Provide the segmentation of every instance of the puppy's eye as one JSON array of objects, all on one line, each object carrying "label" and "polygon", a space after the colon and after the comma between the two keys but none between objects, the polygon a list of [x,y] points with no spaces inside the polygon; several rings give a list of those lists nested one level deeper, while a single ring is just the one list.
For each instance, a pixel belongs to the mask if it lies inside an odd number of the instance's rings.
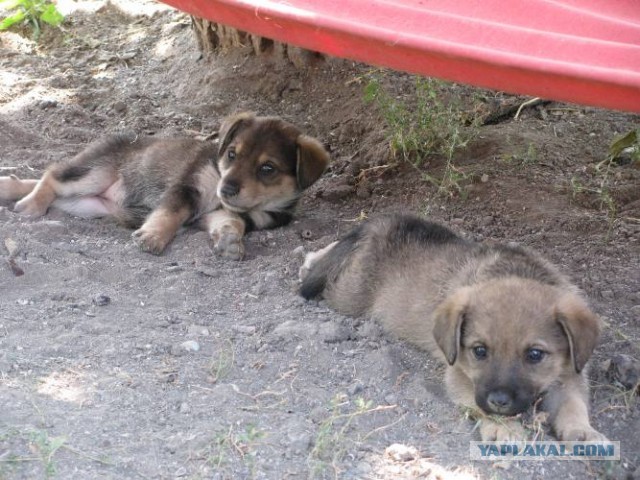
[{"label": "puppy's eye", "polygon": [[481,360],[483,360],[487,358],[488,352],[486,347],[482,345],[478,345],[478,346],[473,347],[472,351],[476,359]]},{"label": "puppy's eye", "polygon": [[236,154],[235,149],[231,148],[228,150],[227,157],[230,161],[231,161],[235,160],[236,156]]},{"label": "puppy's eye", "polygon": [[526,360],[530,363],[538,363],[544,358],[545,354],[545,352],[539,349],[535,348],[532,348],[526,351]]},{"label": "puppy's eye", "polygon": [[264,176],[270,175],[276,172],[276,169],[272,164],[268,163],[264,163],[266,164],[262,164],[259,168],[259,173]]}]

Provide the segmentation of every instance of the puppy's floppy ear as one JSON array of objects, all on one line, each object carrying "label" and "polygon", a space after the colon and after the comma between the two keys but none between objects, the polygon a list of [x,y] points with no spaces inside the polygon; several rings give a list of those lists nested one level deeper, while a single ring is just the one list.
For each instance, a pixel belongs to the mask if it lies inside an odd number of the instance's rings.
[{"label": "puppy's floppy ear", "polygon": [[446,299],[438,307],[434,313],[434,320],[433,336],[438,346],[444,354],[449,365],[453,365],[458,357],[458,353],[461,343],[462,331],[465,318],[465,314],[469,303],[470,292],[470,288],[463,288],[458,291]]},{"label": "puppy's floppy ear", "polygon": [[556,306],[556,318],[568,339],[570,353],[576,373],[580,373],[586,364],[596,345],[600,334],[601,327],[600,322],[596,315],[592,312],[581,298],[573,294],[567,294],[561,298]]},{"label": "puppy's floppy ear", "polygon": [[316,181],[322,174],[328,165],[330,161],[329,155],[319,141],[307,135],[299,135],[296,140],[297,146],[297,159],[296,172],[298,187],[302,190],[306,189]]},{"label": "puppy's floppy ear", "polygon": [[255,120],[255,114],[248,112],[242,112],[226,118],[221,125],[219,133],[219,141],[218,156],[220,156],[227,148],[231,142],[240,131],[248,126],[252,122]]}]

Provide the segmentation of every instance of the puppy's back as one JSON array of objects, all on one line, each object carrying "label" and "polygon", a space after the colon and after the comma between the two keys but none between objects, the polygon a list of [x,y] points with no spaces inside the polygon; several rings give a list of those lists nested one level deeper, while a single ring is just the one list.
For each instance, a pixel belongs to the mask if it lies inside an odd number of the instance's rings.
[{"label": "puppy's back", "polygon": [[373,306],[380,294],[380,289],[387,286],[390,282],[399,281],[404,274],[414,270],[416,255],[425,256],[436,250],[453,246],[466,245],[465,241],[443,226],[408,215],[387,215],[368,221],[357,227],[344,237],[326,254],[314,264],[302,284],[300,294],[307,299],[323,295],[333,307],[345,314],[356,316],[371,312]]}]

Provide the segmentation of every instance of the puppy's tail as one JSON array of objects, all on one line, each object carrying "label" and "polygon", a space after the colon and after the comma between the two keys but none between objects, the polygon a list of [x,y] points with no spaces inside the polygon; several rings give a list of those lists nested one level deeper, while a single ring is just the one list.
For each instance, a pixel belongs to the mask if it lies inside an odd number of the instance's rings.
[{"label": "puppy's tail", "polygon": [[308,272],[302,280],[302,284],[299,290],[299,294],[307,300],[320,297],[329,283],[335,282],[347,264],[362,235],[362,227],[360,226],[350,232],[338,242],[333,245],[328,247],[328,251],[323,253],[319,251],[319,258],[312,260]]}]

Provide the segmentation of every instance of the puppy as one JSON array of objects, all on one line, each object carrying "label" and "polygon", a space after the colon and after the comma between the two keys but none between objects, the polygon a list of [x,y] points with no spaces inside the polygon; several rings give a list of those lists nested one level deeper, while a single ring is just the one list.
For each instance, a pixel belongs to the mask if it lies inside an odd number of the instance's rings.
[{"label": "puppy", "polygon": [[88,218],[111,216],[126,226],[137,229],[132,235],[143,251],[160,254],[172,240],[181,226],[194,223],[212,236],[215,251],[226,258],[241,259],[244,254],[242,238],[247,230],[279,227],[290,222],[295,207],[302,192],[319,178],[329,163],[329,155],[318,141],[301,133],[298,128],[278,118],[256,117],[248,112],[226,118],[219,133],[219,145],[192,139],[140,138],[128,135],[111,135],[90,145],[74,158],[56,163],[48,168],[40,180],[22,180],[14,176],[0,177],[0,199],[16,201],[15,210],[30,217],[41,217],[52,205],[76,216]]},{"label": "puppy", "polygon": [[525,433],[520,422],[511,417],[524,412],[537,401],[545,411],[556,435],[563,440],[605,440],[604,436],[590,426],[588,414],[588,395],[585,367],[599,337],[600,323],[573,285],[551,265],[530,251],[515,246],[486,246],[466,241],[446,228],[411,216],[387,216],[363,223],[339,241],[308,255],[301,269],[301,295],[307,299],[323,296],[334,309],[351,316],[367,315],[377,319],[386,330],[430,352],[446,364],[446,385],[453,400],[479,413],[481,439],[502,441],[524,439]]}]

